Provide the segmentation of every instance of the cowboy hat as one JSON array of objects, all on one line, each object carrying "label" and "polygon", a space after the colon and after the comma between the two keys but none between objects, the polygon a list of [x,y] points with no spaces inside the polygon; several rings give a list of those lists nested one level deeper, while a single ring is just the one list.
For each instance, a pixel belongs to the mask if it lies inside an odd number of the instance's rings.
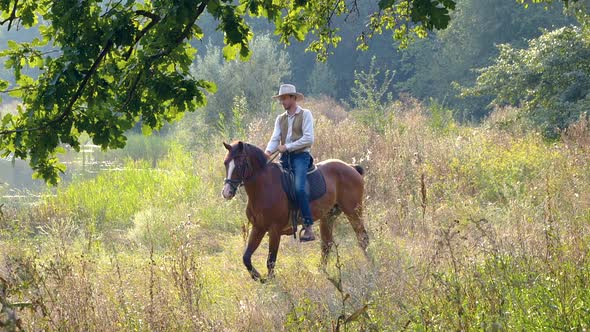
[{"label": "cowboy hat", "polygon": [[296,89],[294,85],[290,84],[282,84],[279,89],[279,91],[278,95],[273,96],[272,98],[278,98],[284,95],[292,95],[296,96],[296,100],[298,101],[303,99],[304,95],[300,93],[296,92]]}]

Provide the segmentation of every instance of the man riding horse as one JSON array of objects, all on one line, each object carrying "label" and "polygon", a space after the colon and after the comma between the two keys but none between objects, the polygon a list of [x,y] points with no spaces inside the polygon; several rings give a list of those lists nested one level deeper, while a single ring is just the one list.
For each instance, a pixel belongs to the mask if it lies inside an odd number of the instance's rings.
[{"label": "man riding horse", "polygon": [[322,256],[321,262],[325,266],[333,241],[334,220],[342,213],[347,217],[355,233],[360,246],[366,255],[369,239],[363,220],[364,170],[360,165],[352,165],[337,159],[330,159],[317,163],[316,180],[318,175],[322,178],[325,185],[322,193],[310,203],[305,190],[307,168],[311,162],[310,148],[314,141],[313,126],[313,118],[310,111],[297,106],[297,101],[302,99],[303,95],[297,92],[294,86],[285,84],[280,87],[279,93],[275,98],[279,99],[286,111],[277,117],[272,137],[265,151],[253,145],[238,140],[230,144],[224,143],[227,153],[223,161],[227,175],[221,193],[224,199],[231,200],[242,185],[248,197],[246,215],[252,227],[242,259],[245,266],[253,279],[264,281],[252,263],[252,256],[267,233],[269,240],[267,265],[269,278],[273,278],[281,236],[295,234],[295,227],[289,224],[290,204],[287,191],[283,186],[283,171],[279,165],[273,162],[269,155],[278,151],[282,153],[281,160],[282,165],[294,168],[297,201],[303,216],[305,228],[300,240],[310,241],[315,239],[312,227],[313,220],[319,220]]},{"label": "man riding horse", "polygon": [[265,153],[269,156],[278,150],[281,154],[280,162],[284,168],[290,167],[294,173],[295,181],[295,191],[299,210],[300,209],[303,220],[304,232],[300,239],[303,242],[315,240],[315,236],[312,229],[313,221],[308,198],[305,188],[307,179],[307,171],[311,160],[311,156],[310,152],[314,139],[313,117],[310,110],[301,108],[297,102],[304,98],[303,94],[297,92],[295,86],[290,84],[282,84],[279,89],[279,94],[272,97],[278,99],[286,111],[277,116],[272,136],[266,148]]}]

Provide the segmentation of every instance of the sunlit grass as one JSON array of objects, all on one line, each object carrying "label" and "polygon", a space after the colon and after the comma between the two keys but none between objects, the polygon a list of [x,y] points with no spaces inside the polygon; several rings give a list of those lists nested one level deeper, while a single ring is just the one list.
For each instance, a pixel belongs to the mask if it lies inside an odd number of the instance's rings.
[{"label": "sunlit grass", "polygon": [[[380,126],[381,134],[340,114],[329,121],[330,109],[322,109],[316,124],[317,142],[314,152],[317,162],[331,157],[362,164],[367,170],[365,223],[370,233],[369,253],[373,263],[366,260],[345,217],[339,219],[335,230],[338,252],[331,255],[326,272],[320,266],[320,243],[297,244],[289,237],[282,237],[275,278],[264,284],[253,282],[242,264],[245,192],[228,203],[221,198],[224,148],[213,138],[208,149],[192,151],[169,140],[166,156],[153,161],[129,160],[121,170],[99,173],[95,178],[75,178],[72,183],[28,209],[6,213],[0,224],[1,275],[10,286],[7,299],[11,303],[26,302],[36,310],[16,309],[26,330],[228,330],[232,331],[307,330],[334,330],[339,323],[349,330],[520,330],[587,329],[590,310],[590,241],[590,156],[585,145],[589,132],[581,126],[561,142],[547,142],[533,132],[510,130],[487,123],[477,127],[461,126],[448,117],[432,121],[423,105],[393,104],[391,121]],[[251,124],[247,140],[262,146],[273,128],[271,121],[258,121]],[[265,239],[253,258],[254,264],[264,275],[269,242]],[[338,290],[332,280],[341,275],[343,288]],[[309,108],[331,106],[323,100]]]}]

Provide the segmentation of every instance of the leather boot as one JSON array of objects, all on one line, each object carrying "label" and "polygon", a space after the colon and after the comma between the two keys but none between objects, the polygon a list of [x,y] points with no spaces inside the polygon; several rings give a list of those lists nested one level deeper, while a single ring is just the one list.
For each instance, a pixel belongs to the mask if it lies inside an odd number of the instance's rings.
[{"label": "leather boot", "polygon": [[307,242],[315,240],[315,236],[313,230],[312,225],[305,225],[302,231],[304,231],[303,232],[302,236],[300,233],[300,242]]}]

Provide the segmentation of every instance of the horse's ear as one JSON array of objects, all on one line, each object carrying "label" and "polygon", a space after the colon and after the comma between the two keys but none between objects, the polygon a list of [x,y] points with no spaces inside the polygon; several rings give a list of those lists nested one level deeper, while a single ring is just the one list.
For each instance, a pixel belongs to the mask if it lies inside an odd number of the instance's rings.
[{"label": "horse's ear", "polygon": [[231,145],[227,144],[228,143],[223,142],[224,147],[229,151],[231,151],[232,148]]},{"label": "horse's ear", "polygon": [[244,143],[241,141],[239,141],[238,144],[238,149],[239,151],[243,151],[244,149]]}]

